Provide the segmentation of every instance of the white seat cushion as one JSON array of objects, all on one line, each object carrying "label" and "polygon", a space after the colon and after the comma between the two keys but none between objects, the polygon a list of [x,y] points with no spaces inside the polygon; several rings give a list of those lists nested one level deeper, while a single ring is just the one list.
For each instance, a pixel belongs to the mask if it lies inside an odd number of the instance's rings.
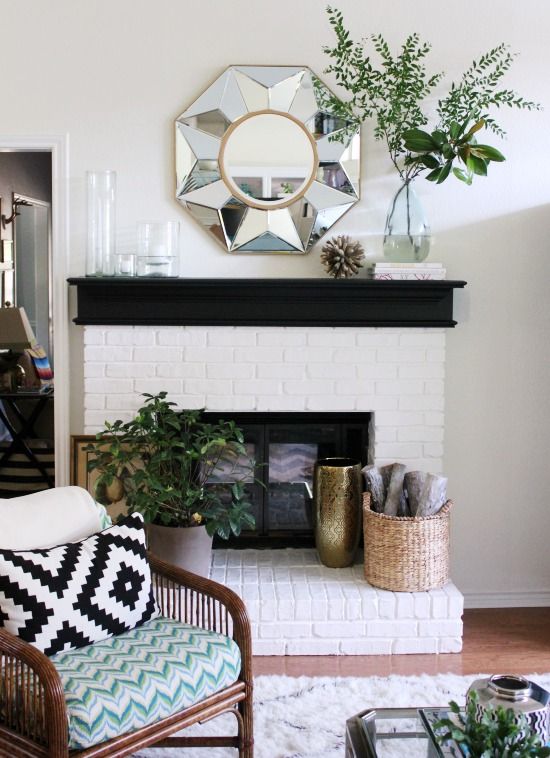
[{"label": "white seat cushion", "polygon": [[58,545],[83,539],[99,531],[108,525],[105,509],[96,503],[91,495],[85,489],[74,486],[55,488],[32,494],[8,499],[0,499],[0,549],[9,550],[21,550],[44,549]]}]

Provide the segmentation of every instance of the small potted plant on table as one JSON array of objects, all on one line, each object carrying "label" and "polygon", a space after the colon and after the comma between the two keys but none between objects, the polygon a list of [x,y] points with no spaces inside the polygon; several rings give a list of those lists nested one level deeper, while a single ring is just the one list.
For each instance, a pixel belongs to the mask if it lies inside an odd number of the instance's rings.
[{"label": "small potted plant on table", "polygon": [[438,740],[442,745],[455,744],[460,750],[462,755],[472,758],[544,758],[550,755],[550,747],[545,747],[539,735],[532,730],[526,717],[510,708],[499,707],[486,709],[480,717],[477,711],[478,697],[476,691],[470,695],[464,712],[454,701],[450,702],[450,717],[442,719],[434,724]]},{"label": "small potted plant on table", "polygon": [[[162,391],[158,395],[144,394],[145,402],[130,422],[106,422],[105,427],[86,449],[94,455],[87,466],[99,473],[97,488],[110,487],[118,481],[124,490],[128,512],[141,512],[147,524],[149,548],[161,558],[199,574],[208,575],[214,533],[227,540],[231,534],[239,535],[243,526],[254,527],[255,521],[245,494],[245,480],[254,480],[254,463],[247,454],[241,430],[232,421],[206,422],[200,410],[181,410],[166,399],[167,393]],[[225,481],[232,481],[228,487],[210,484],[215,472],[223,471]]]}]

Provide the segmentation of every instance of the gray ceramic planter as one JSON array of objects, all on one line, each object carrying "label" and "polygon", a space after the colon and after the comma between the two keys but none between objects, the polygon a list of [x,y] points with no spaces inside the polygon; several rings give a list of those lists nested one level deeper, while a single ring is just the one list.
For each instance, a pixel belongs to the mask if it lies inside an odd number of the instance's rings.
[{"label": "gray ceramic planter", "polygon": [[205,526],[187,527],[169,527],[152,524],[146,526],[149,550],[160,559],[204,577],[208,577],[211,563],[212,543],[212,538],[207,534]]}]

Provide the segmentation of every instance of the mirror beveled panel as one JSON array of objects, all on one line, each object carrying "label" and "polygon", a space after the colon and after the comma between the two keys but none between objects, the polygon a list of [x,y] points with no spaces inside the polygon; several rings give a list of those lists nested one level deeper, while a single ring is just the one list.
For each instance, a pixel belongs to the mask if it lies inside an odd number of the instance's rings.
[{"label": "mirror beveled panel", "polygon": [[227,69],[176,121],[176,149],[177,199],[228,252],[305,254],[359,198],[359,176],[360,154],[359,130],[327,108],[327,88],[308,68],[279,66],[234,66]]}]

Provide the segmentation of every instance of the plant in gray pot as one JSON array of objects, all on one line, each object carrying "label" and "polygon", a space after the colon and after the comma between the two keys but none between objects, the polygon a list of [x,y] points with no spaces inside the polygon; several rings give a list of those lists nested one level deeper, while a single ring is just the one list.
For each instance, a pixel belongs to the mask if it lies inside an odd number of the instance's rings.
[{"label": "plant in gray pot", "polygon": [[[96,435],[97,442],[89,445],[86,451],[93,453],[87,468],[99,472],[97,488],[112,486],[118,479],[124,490],[128,512],[141,512],[147,524],[149,549],[163,559],[201,575],[208,576],[214,533],[227,540],[231,534],[239,535],[244,526],[253,527],[255,523],[245,492],[245,481],[254,481],[254,463],[248,456],[241,431],[232,421],[206,422],[200,410],[177,409],[175,403],[168,401],[166,391],[155,395],[144,393],[145,402],[130,422],[106,422],[103,430]],[[218,480],[229,481],[230,485],[222,487],[211,482]]]}]

